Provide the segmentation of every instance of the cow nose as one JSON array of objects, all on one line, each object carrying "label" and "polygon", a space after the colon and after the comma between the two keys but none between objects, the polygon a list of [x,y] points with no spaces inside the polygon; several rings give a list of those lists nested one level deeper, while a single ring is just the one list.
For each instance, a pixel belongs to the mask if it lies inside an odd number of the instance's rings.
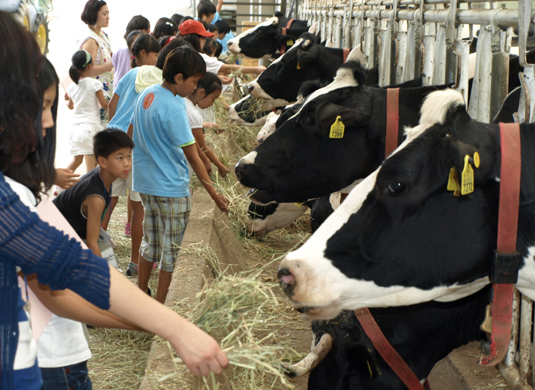
[{"label": "cow nose", "polygon": [[233,42],[232,41],[228,41],[227,43],[227,47],[229,47],[233,45]]},{"label": "cow nose", "polygon": [[279,282],[284,291],[287,296],[291,298],[292,295],[296,285],[296,280],[295,276],[291,273],[289,268],[285,267],[279,269],[277,276],[279,280]]},{"label": "cow nose", "polygon": [[235,167],[235,173],[238,179],[239,180],[244,176],[248,168],[247,168],[249,164],[238,162],[238,163]]},{"label": "cow nose", "polygon": [[249,85],[248,88],[248,92],[251,93],[253,92],[254,88],[254,86]]}]

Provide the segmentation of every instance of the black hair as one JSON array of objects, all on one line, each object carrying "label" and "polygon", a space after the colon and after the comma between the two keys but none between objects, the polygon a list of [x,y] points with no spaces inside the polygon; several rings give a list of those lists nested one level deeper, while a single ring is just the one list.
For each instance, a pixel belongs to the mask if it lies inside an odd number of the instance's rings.
[{"label": "black hair", "polygon": [[214,39],[210,38],[206,38],[206,40],[205,44],[203,48],[203,52],[209,56],[213,56],[217,48],[217,44],[216,46],[217,41]]},{"label": "black hair", "polygon": [[215,22],[215,26],[217,27],[219,33],[223,33],[228,34],[230,31],[230,27],[228,23],[224,20],[219,20]]},{"label": "black hair", "polygon": [[151,35],[147,34],[143,34],[137,38],[132,46],[131,51],[133,58],[132,57],[131,67],[134,68],[138,66],[136,58],[140,53],[143,49],[148,54],[152,52],[159,53],[161,47],[157,39]]},{"label": "black hair", "polygon": [[84,50],[79,50],[71,57],[72,64],[69,70],[69,75],[74,82],[78,84],[81,74],[85,70],[89,64],[93,63],[92,59],[89,55],[89,62],[87,62],[87,58],[88,52]]},{"label": "black hair", "polygon": [[184,17],[183,17],[178,25],[180,26],[182,23],[188,20],[193,20],[194,18],[190,16],[186,16]]},{"label": "black hair", "polygon": [[203,37],[197,34],[193,33],[191,34],[181,35],[180,38],[187,42],[198,52],[202,52],[203,47],[201,47],[201,39],[205,39],[205,37]]},{"label": "black hair", "polygon": [[158,20],[155,26],[152,35],[157,39],[158,39],[165,35],[175,35],[178,30],[178,26],[173,20],[169,18],[163,17]]},{"label": "black hair", "polygon": [[184,16],[176,13],[172,15],[171,18],[177,25],[178,26],[183,18],[184,18]]},{"label": "black hair", "polygon": [[210,32],[214,33],[214,31],[219,31],[216,25],[214,24],[207,24],[205,27],[206,30]]},{"label": "black hair", "polygon": [[182,74],[184,79],[187,79],[194,76],[199,76],[203,77],[206,73],[206,64],[204,60],[197,51],[192,48],[185,46],[172,49],[166,57],[163,69],[163,78],[167,83],[176,84],[174,79],[177,74]]},{"label": "black hair", "polygon": [[[159,69],[163,70],[165,60],[168,54],[174,49],[183,46],[189,47],[193,49],[193,47],[187,42],[182,39],[178,38],[174,38],[174,39],[170,41],[163,47],[159,53],[158,58],[156,65]],[[161,40],[165,38],[169,39],[171,37],[162,37]]]},{"label": "black hair", "polygon": [[201,19],[202,21],[202,16],[206,15],[207,16],[211,14],[216,14],[217,10],[215,6],[211,1],[207,0],[201,0],[198,5],[197,8],[197,16],[200,22]]},{"label": "black hair", "polygon": [[127,45],[130,51],[131,51],[132,46],[140,34],[146,34],[142,31],[138,30],[133,30],[135,31],[130,32],[126,38]]},{"label": "black hair", "polygon": [[128,35],[132,32],[138,30],[150,30],[150,22],[148,19],[141,15],[137,15],[133,17],[132,18],[127,25],[125,34],[124,35],[125,40],[127,40]]},{"label": "black hair", "polygon": [[208,25],[210,25],[206,22],[201,20],[198,21],[203,25],[204,29],[208,31]]},{"label": "black hair", "polygon": [[131,138],[127,133],[120,129],[114,128],[107,128],[99,132],[93,137],[93,151],[95,159],[99,157],[108,158],[113,153],[122,148],[128,148],[133,149],[135,146]]},{"label": "black hair", "polygon": [[214,52],[214,57],[218,58],[221,55],[223,47],[221,43],[219,41],[215,40],[214,39],[214,44],[216,47],[215,51]]},{"label": "black hair", "polygon": [[88,0],[85,5],[83,11],[81,15],[81,19],[85,24],[90,25],[95,25],[98,17],[98,13],[103,6],[107,4],[105,1],[99,0]]},{"label": "black hair", "polygon": [[204,77],[200,80],[199,80],[197,84],[197,88],[201,88],[205,90],[205,95],[209,95],[215,91],[218,90],[222,90],[222,85],[221,81],[218,76],[213,73],[209,72],[207,72]]}]

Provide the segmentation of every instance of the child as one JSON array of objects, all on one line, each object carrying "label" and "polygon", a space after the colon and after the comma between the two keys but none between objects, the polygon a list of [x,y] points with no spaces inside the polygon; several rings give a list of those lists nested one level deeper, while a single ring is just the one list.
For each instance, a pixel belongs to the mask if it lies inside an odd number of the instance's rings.
[{"label": "child", "polygon": [[227,42],[234,37],[233,33],[230,31],[230,27],[228,23],[224,20],[220,20],[216,22],[215,23],[215,24],[218,30],[218,34],[217,38],[218,40],[222,45],[222,52],[225,53],[228,51],[227,46]]},{"label": "child", "polygon": [[[197,7],[197,16],[199,21],[202,21],[208,24],[215,23],[215,21],[220,20],[220,16],[216,7],[211,1],[207,0],[201,0]],[[221,7],[218,2],[219,11],[220,10],[223,2],[221,0]],[[217,14],[217,19],[216,17]]]},{"label": "child", "polygon": [[215,53],[218,48],[217,44],[219,43],[215,40],[211,38],[206,38],[205,44],[203,48],[203,53],[209,56],[210,57],[218,57],[214,55],[216,54]]},{"label": "child", "polygon": [[263,66],[252,67],[248,66],[230,65],[222,63],[215,58],[202,53],[206,38],[212,38],[214,35],[206,30],[200,22],[195,20],[189,20],[182,23],[179,28],[180,37],[191,44],[196,51],[200,53],[206,64],[206,71],[225,77],[229,73],[241,69],[243,73],[261,74],[266,68]]},{"label": "child", "polygon": [[153,263],[160,262],[157,294],[156,298],[161,304],[165,301],[184,232],[191,208],[187,162],[188,160],[204,187],[222,211],[227,212],[227,199],[216,192],[202,162],[198,156],[194,138],[189,125],[184,97],[194,92],[198,81],[203,78],[206,72],[204,63],[199,54],[189,47],[179,47],[171,51],[166,57],[163,72],[163,83],[146,88],[139,96],[136,102],[129,131],[133,131],[133,139],[137,146],[134,152],[133,189],[140,192],[145,213],[139,263],[138,286],[143,291],[147,291],[147,285]]},{"label": "child", "polygon": [[203,118],[201,114],[195,107],[196,104],[200,109],[205,109],[213,105],[213,102],[220,96],[222,89],[222,84],[218,77],[211,73],[207,73],[198,83],[195,91],[187,96],[186,100],[186,104],[190,125],[196,142],[200,147],[201,151],[205,154],[212,163],[217,166],[220,176],[225,177],[230,171],[215,155],[206,145],[203,132]]},{"label": "child", "polygon": [[93,148],[92,141],[94,135],[103,129],[101,124],[99,103],[103,109],[107,110],[108,106],[108,102],[104,96],[102,83],[99,81],[90,77],[91,70],[93,66],[91,55],[85,50],[79,50],[72,57],[72,64],[69,71],[69,74],[74,83],[70,85],[67,91],[69,98],[68,106],[71,110],[74,109],[74,124],[72,124],[70,146],[73,159],[66,168],[74,172],[80,165],[85,157],[87,172],[96,167],[96,161],[93,155]]},{"label": "child", "polygon": [[[136,15],[131,19],[126,28],[126,31],[124,37],[127,43],[127,47],[118,49],[114,54],[112,58],[112,61],[114,69],[114,84],[116,85],[120,80],[131,68],[131,55],[130,48],[135,40],[135,36],[144,33],[150,34],[150,21],[141,15]],[[133,36],[129,36],[134,31],[138,32]]]},{"label": "child", "polygon": [[94,154],[99,166],[90,171],[82,177],[81,181],[69,189],[63,192],[53,200],[55,204],[79,236],[86,241],[87,245],[97,256],[101,256],[98,244],[102,220],[107,211],[111,201],[112,183],[119,177],[125,179],[131,170],[132,162],[132,150],[134,145],[131,139],[124,131],[117,129],[106,129],[94,135]]},{"label": "child", "polygon": [[157,22],[155,26],[154,30],[152,34],[156,39],[160,39],[161,37],[166,35],[173,36],[177,33],[178,29],[178,25],[170,18],[162,17]]}]

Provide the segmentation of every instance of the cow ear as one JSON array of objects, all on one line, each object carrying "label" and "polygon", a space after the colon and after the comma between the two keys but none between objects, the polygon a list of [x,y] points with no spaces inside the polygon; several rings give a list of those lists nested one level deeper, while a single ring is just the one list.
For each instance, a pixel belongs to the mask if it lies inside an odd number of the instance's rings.
[{"label": "cow ear", "polygon": [[280,45],[282,45],[286,46],[287,49],[292,46],[295,43],[292,37],[287,35],[281,34],[277,36],[277,39]]},{"label": "cow ear", "polygon": [[316,24],[312,24],[309,28],[308,33],[312,34],[316,34],[317,28]]},{"label": "cow ear", "polygon": [[318,120],[320,126],[323,134],[327,134],[331,138],[342,138],[347,130],[364,126],[369,122],[371,110],[365,110],[364,107],[360,107],[350,108],[331,103],[327,103],[324,107],[318,108],[319,115]]}]

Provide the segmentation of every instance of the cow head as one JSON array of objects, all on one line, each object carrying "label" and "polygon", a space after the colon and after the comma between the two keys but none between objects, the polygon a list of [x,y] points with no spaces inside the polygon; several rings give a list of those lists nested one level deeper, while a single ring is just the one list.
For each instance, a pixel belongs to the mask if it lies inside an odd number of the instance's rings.
[{"label": "cow head", "polygon": [[235,54],[242,54],[252,58],[260,58],[265,56],[274,54],[283,45],[291,40],[293,45],[293,40],[289,36],[282,34],[281,26],[279,24],[279,17],[275,16],[261,23],[256,26],[245,31],[236,37],[227,42],[227,46],[230,51]]},{"label": "cow head", "polygon": [[[336,71],[342,63],[342,56],[340,51],[339,59],[333,63],[331,53],[327,53],[324,47],[319,44],[319,37],[313,34],[307,33],[303,33],[291,48],[268,66],[266,70],[255,80],[249,84],[249,88],[251,95],[273,101],[272,105],[277,106],[281,106],[289,104],[296,101],[299,89],[302,83],[308,80],[320,79],[332,81]],[[303,52],[318,46],[323,49],[323,53],[321,50],[315,50],[313,55],[309,55],[306,63],[302,63],[300,59]],[[323,64],[324,60],[331,63],[331,70],[328,72]]]},{"label": "cow head", "polygon": [[[333,83],[312,93],[293,116],[280,125],[274,133],[257,147],[254,151],[240,160],[235,169],[238,178],[243,185],[257,189],[251,200],[261,203],[278,202],[299,202],[339,190],[370,172],[379,162],[376,151],[366,133],[366,129],[370,119],[372,102],[368,94],[369,89],[363,88],[365,74],[358,63],[350,61],[341,67]],[[345,128],[343,134],[337,134],[342,138],[333,138],[333,130],[342,123]],[[291,191],[292,195],[291,200],[286,197]],[[311,155],[314,159],[311,165]]]},{"label": "cow head", "polygon": [[[409,305],[430,300],[454,300],[473,293],[488,283],[488,274],[496,243],[498,188],[499,133],[491,130],[491,126],[473,121],[467,114],[460,93],[449,90],[431,93],[423,105],[420,125],[407,131],[407,139],[384,163],[380,168],[357,186],[343,203],[301,248],[287,255],[281,263],[279,276],[287,294],[294,303],[316,318],[332,318],[344,309]],[[451,169],[455,167],[459,179],[467,163],[474,169],[475,192],[457,197],[447,189]],[[479,167],[475,167],[476,151],[479,155]]]},{"label": "cow head", "polygon": [[265,122],[270,109],[266,107],[264,100],[255,98],[250,95],[247,95],[229,107],[228,111],[230,119],[234,121],[236,125],[243,126],[254,126],[263,125]]}]

